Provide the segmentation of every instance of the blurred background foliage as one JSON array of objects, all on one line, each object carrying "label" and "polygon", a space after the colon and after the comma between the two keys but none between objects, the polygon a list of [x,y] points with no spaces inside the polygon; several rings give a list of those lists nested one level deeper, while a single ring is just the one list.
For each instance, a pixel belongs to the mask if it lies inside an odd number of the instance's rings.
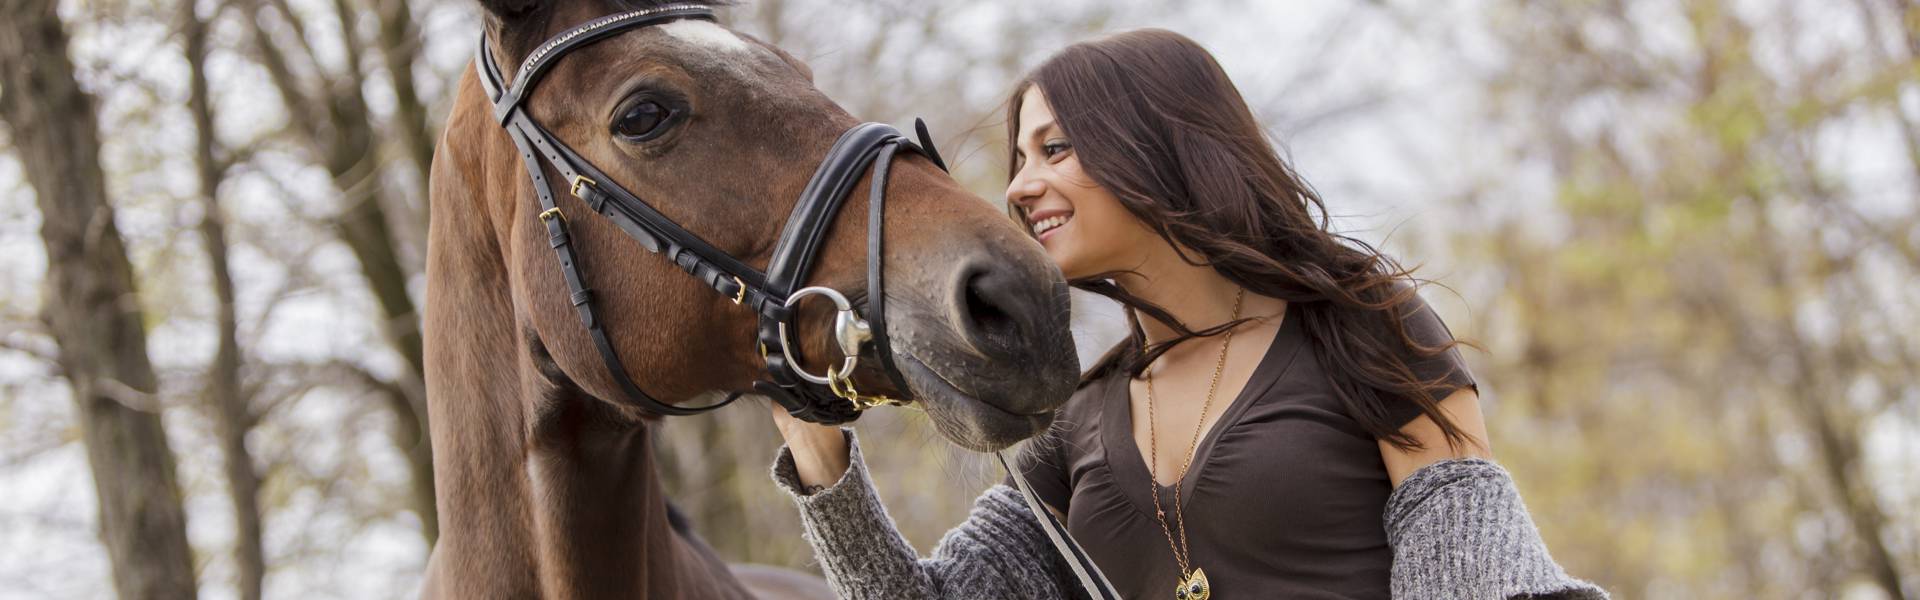
[{"label": "blurred background foliage", "polygon": [[[1480,378],[1496,454],[1514,473],[1557,559],[1624,598],[1920,598],[1920,107],[1920,4],[1909,0],[1566,0],[1255,2],[750,0],[726,10],[726,22],[809,61],[821,87],[859,117],[902,124],[925,115],[963,183],[997,204],[1005,182],[1002,102],[1020,72],[1071,41],[1138,26],[1166,27],[1193,36],[1217,54],[1275,139],[1328,200],[1337,226],[1416,265],[1453,332],[1486,348],[1469,356]],[[57,3],[73,80],[93,98],[104,189],[133,274],[155,386],[110,395],[109,407],[164,423],[163,447],[176,461],[179,497],[197,594],[207,597],[410,597],[435,535],[418,331],[427,212],[424,171],[480,21],[468,0],[75,0]],[[0,597],[97,597],[115,594],[85,437],[84,378],[50,317],[73,302],[54,293],[32,143],[0,126]],[[674,499],[729,559],[812,568],[794,511],[765,475],[778,440],[761,406],[666,422],[663,469]],[[975,494],[1000,478],[986,459],[949,448],[911,409],[867,415],[858,426],[891,514],[923,552],[962,517]],[[1119,328],[1112,307],[1080,298],[1074,321],[1083,359],[1105,349]],[[18,1],[5,15],[16,20],[42,2]],[[14,53],[0,59],[24,65],[45,53]]]}]

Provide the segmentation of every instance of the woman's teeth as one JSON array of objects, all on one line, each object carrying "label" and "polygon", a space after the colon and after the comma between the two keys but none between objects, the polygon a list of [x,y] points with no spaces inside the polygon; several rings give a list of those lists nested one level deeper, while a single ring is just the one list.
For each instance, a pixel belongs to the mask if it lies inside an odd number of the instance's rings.
[{"label": "woman's teeth", "polygon": [[1039,235],[1065,224],[1072,219],[1070,214],[1051,217],[1033,223],[1032,230],[1035,235]]}]

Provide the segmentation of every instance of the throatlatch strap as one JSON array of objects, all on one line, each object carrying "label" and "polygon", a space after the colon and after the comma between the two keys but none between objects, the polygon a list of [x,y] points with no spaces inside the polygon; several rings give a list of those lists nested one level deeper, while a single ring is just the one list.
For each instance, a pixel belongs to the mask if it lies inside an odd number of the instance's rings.
[{"label": "throatlatch strap", "polygon": [[994,453],[1021,493],[1029,509],[1040,523],[1058,553],[1066,560],[1089,597],[1098,600],[1117,600],[1121,598],[1104,575],[1056,517],[1048,510],[1033,491],[1021,472],[1010,464],[1002,451]]}]

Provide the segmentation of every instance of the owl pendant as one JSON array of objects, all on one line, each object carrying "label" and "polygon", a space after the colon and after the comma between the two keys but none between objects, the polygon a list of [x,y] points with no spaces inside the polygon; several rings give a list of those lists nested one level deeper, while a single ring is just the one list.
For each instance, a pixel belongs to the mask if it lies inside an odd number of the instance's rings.
[{"label": "owl pendant", "polygon": [[1196,568],[1178,583],[1175,590],[1175,600],[1207,600],[1210,596],[1210,587],[1203,569]]}]

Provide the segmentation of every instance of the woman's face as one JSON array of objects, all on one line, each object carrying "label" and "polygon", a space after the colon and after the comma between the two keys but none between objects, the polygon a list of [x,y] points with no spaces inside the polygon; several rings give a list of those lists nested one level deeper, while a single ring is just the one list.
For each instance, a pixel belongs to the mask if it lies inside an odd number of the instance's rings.
[{"label": "woman's face", "polygon": [[1006,191],[1006,200],[1025,217],[1025,221],[1068,280],[1109,272],[1132,269],[1143,263],[1149,250],[1166,244],[1122,206],[1116,197],[1084,172],[1070,141],[1055,122],[1054,116],[1039,86],[1032,86],[1022,95],[1019,110],[1015,154],[1016,171]]}]

